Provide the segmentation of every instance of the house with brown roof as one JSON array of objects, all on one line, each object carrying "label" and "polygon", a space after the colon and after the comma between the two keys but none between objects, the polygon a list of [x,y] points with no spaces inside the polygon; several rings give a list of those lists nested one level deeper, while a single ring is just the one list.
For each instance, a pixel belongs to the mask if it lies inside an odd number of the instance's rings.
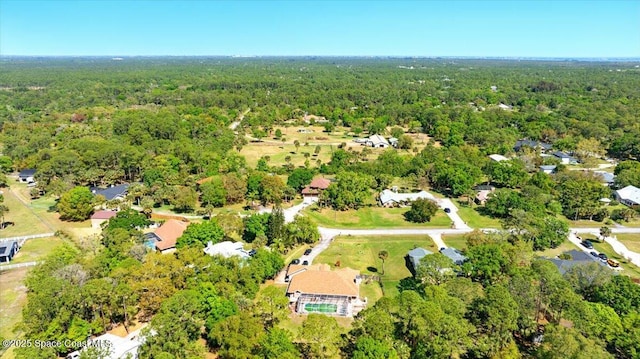
[{"label": "house with brown roof", "polygon": [[314,197],[319,196],[320,193],[328,188],[331,183],[331,181],[327,179],[323,178],[316,178],[307,186],[301,191],[303,197]]},{"label": "house with brown roof", "polygon": [[343,316],[353,316],[366,307],[367,299],[359,298],[359,285],[361,281],[359,271],[353,269],[345,268],[333,271],[326,263],[316,265],[292,265],[288,268],[285,280],[289,282],[286,293],[291,306],[300,314],[319,313],[328,315]]},{"label": "house with brown roof", "polygon": [[91,217],[91,224],[92,228],[96,229],[100,229],[102,224],[106,222],[111,218],[116,216],[117,212],[113,211],[101,210],[100,211],[96,211]]},{"label": "house with brown roof", "polygon": [[155,248],[162,253],[169,253],[174,251],[178,239],[186,229],[189,224],[190,223],[174,219],[169,219],[153,232],[150,237],[155,241]]}]

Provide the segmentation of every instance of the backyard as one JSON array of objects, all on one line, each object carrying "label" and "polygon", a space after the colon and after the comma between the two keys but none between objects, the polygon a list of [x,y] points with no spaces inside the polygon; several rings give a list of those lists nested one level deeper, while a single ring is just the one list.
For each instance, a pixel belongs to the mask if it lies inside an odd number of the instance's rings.
[{"label": "backyard", "polygon": [[[348,267],[359,270],[364,275],[380,275],[385,296],[393,296],[398,293],[397,285],[401,279],[411,276],[411,272],[407,269],[405,257],[409,251],[417,247],[421,247],[434,252],[438,250],[430,237],[426,236],[387,236],[363,237],[348,236],[336,237],[328,248],[315,259],[315,263],[324,263],[334,266],[338,261],[341,267]],[[376,283],[371,283],[361,288],[361,296],[367,296],[371,305],[384,293],[375,291],[368,287]],[[382,262],[378,255],[383,250],[387,251],[389,255],[384,264],[384,274],[382,274]]]}]

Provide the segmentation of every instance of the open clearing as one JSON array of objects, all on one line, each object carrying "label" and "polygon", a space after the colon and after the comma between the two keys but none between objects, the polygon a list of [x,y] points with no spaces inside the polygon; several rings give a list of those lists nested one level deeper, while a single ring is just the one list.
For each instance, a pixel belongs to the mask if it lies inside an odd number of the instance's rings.
[{"label": "open clearing", "polygon": [[4,220],[7,222],[12,222],[16,225],[11,225],[4,229],[0,230],[0,237],[4,238],[11,237],[33,234],[47,233],[52,231],[33,211],[17,197],[21,195],[20,188],[13,188],[4,190],[4,204],[9,208],[9,212],[6,213]]},{"label": "open clearing", "polygon": [[421,224],[409,222],[404,219],[403,214],[409,210],[409,207],[401,208],[365,207],[358,210],[336,211],[326,208],[319,210],[314,210],[317,206],[312,206],[304,210],[304,214],[310,217],[320,226],[332,228],[357,229],[390,228],[451,228],[451,220],[443,211],[438,210],[430,222]]},{"label": "open clearing", "polygon": [[[380,275],[386,296],[392,296],[398,293],[397,286],[400,280],[412,275],[407,266],[405,254],[418,246],[434,252],[438,250],[430,237],[425,235],[419,236],[389,236],[346,236],[336,237],[328,248],[315,259],[315,263],[324,263],[334,266],[338,261],[341,267],[348,267],[359,270],[364,275]],[[369,288],[361,288],[361,296],[366,296],[371,306],[379,297],[374,297],[377,293]],[[384,274],[382,274],[382,262],[377,255],[381,250],[385,250],[390,254],[384,264]],[[377,282],[365,285],[377,285]]]}]

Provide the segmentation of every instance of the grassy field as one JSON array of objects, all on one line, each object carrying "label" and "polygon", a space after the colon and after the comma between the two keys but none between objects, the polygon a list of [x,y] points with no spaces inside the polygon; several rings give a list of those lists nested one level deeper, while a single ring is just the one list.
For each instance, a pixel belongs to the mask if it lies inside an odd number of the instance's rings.
[{"label": "grassy field", "polygon": [[566,241],[556,248],[551,248],[544,251],[539,252],[535,252],[535,256],[536,255],[541,257],[554,258],[563,253],[569,251],[573,250],[580,249],[570,241],[566,240]]},{"label": "grassy field", "polygon": [[[6,339],[16,339],[21,337],[21,331],[14,331],[15,326],[22,320],[22,308],[26,303],[27,290],[23,283],[30,268],[18,268],[8,271],[4,271],[0,276],[0,336]],[[3,359],[12,359],[15,358],[12,347],[0,356]]]},{"label": "grassy field", "polygon": [[[347,236],[335,238],[329,247],[316,258],[315,263],[325,263],[332,266],[340,260],[340,267],[348,267],[360,270],[361,274],[372,275],[381,275],[382,283],[385,290],[385,295],[390,296],[397,294],[397,284],[402,279],[412,275],[407,267],[405,257],[408,251],[416,247],[422,247],[434,252],[438,250],[429,236],[379,236],[371,237],[367,236],[359,237]],[[378,288],[365,289],[371,304],[375,302],[382,294]],[[390,254],[384,265],[385,272],[382,276],[382,262],[378,256],[378,252],[385,250]]]},{"label": "grassy field", "polygon": [[640,253],[640,234],[634,234],[627,233],[623,234],[617,234],[615,235],[619,241],[625,245],[628,249],[635,252]]},{"label": "grassy field", "polygon": [[466,243],[465,234],[443,234],[441,237],[447,246],[455,248],[461,250],[466,249],[467,245]]},{"label": "grassy field", "polygon": [[379,228],[392,228],[396,227],[411,228],[450,228],[451,221],[444,212],[439,210],[430,222],[422,224],[407,222],[402,215],[410,208],[393,208],[371,207],[365,207],[358,210],[336,211],[327,208],[316,211],[312,208],[318,208],[314,206],[304,210],[304,213],[315,221],[320,226],[335,228],[352,228],[356,229]]},{"label": "grassy field", "polygon": [[481,214],[475,209],[467,206],[466,204],[464,205],[457,203],[459,216],[472,228],[501,228],[501,224],[499,220],[488,217]]},{"label": "grassy field", "polygon": [[[5,215],[5,221],[15,223],[15,225],[0,230],[0,237],[4,238],[18,236],[51,232],[51,229],[42,221],[39,218],[33,210],[19,200],[14,190],[20,195],[20,188],[4,189],[4,204],[10,209]],[[17,187],[19,185],[13,185]]]},{"label": "grassy field", "polygon": [[30,262],[39,260],[46,257],[50,253],[57,247],[63,244],[63,240],[56,237],[48,237],[44,238],[39,238],[27,240],[23,246],[10,263],[12,264]]}]

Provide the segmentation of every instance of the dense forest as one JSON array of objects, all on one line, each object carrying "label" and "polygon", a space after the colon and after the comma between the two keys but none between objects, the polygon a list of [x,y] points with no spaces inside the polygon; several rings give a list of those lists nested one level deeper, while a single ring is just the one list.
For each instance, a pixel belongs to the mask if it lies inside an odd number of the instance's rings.
[{"label": "dense forest", "polygon": [[[150,321],[152,330],[141,350],[141,358],[202,358],[208,350],[224,358],[519,358],[637,358],[640,352],[640,287],[625,275],[613,275],[598,265],[572,270],[562,276],[551,263],[537,258],[536,251],[561,245],[569,230],[565,219],[626,220],[636,215],[632,209],[610,213],[600,200],[611,194],[592,173],[571,170],[531,148],[507,163],[489,161],[487,154],[513,155],[515,141],[523,138],[550,143],[556,149],[573,153],[584,163],[609,157],[618,161],[616,186],[640,185],[640,68],[633,63],[558,62],[438,59],[289,58],[126,58],[118,61],[104,58],[3,58],[0,67],[1,171],[6,173],[27,168],[37,169],[32,198],[49,195],[59,199],[58,210],[68,220],[86,220],[96,202],[87,195],[89,212],[74,213],[87,187],[131,183],[128,200],[142,209],[140,213],[125,208],[109,221],[97,241],[66,245],[31,272],[26,284],[29,289],[22,329],[28,339],[80,340],[133,320]],[[341,328],[335,318],[309,314],[296,336],[282,325],[287,316],[287,300],[280,288],[259,286],[284,267],[282,253],[320,238],[314,224],[305,216],[285,225],[279,204],[290,201],[318,172],[336,179],[320,197],[320,205],[340,210],[357,209],[368,205],[373,194],[401,178],[416,188],[429,188],[447,196],[471,199],[476,185],[490,182],[498,187],[482,209],[484,215],[500,219],[504,230],[489,235],[478,231],[467,235],[467,262],[453,276],[442,274],[452,263],[426,261],[417,275],[401,281],[398,297],[384,297],[357,316],[349,329]],[[284,126],[305,126],[308,113],[328,120],[320,123],[328,134],[339,127],[354,138],[364,134],[426,134],[432,139],[420,150],[406,138],[403,152],[390,148],[372,159],[342,146],[332,147],[329,161],[307,162],[305,166],[274,166],[264,156],[253,169],[239,151]],[[201,212],[211,215],[212,208],[255,202],[276,206],[272,214],[222,214],[191,226],[178,243],[176,252],[167,256],[147,251],[140,228],[149,224],[146,214],[163,205],[177,212]],[[258,250],[248,262],[203,255],[201,248],[226,237],[241,238]],[[16,351],[19,358],[48,358],[68,353],[74,348],[58,347],[45,350],[25,349]],[[558,173],[551,176],[537,170],[541,164],[557,164]]]}]

